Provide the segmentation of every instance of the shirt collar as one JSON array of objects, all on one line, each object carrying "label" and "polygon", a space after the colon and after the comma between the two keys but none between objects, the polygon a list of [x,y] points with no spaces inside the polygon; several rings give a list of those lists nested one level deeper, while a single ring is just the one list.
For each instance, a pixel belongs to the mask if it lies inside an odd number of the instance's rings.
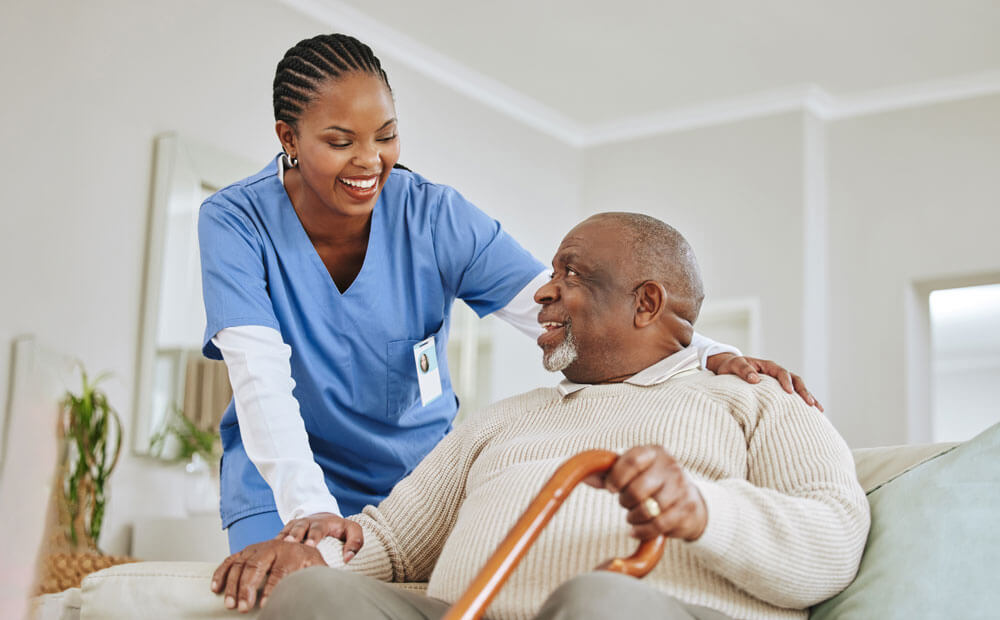
[{"label": "shirt collar", "polygon": [[[698,370],[700,367],[698,351],[697,347],[687,347],[668,356],[625,380],[624,383],[646,387],[660,384],[672,378]],[[565,379],[555,386],[563,398],[592,385],[590,384],[578,384]]]}]

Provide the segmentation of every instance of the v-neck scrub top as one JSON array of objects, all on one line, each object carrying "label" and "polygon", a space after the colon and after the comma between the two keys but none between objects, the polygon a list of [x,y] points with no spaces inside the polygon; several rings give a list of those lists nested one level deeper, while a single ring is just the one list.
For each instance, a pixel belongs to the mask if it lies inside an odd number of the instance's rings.
[{"label": "v-neck scrub top", "polygon": [[[284,189],[276,159],[261,172],[215,193],[202,204],[198,223],[207,324],[202,352],[211,359],[223,359],[211,339],[223,328],[254,325],[274,328],[291,349],[290,362],[294,388],[312,451],[343,514],[356,514],[367,504],[377,504],[449,431],[458,406],[449,375],[446,348],[452,303],[459,297],[481,316],[502,308],[545,268],[495,222],[450,187],[429,182],[415,173],[394,168],[374,207],[367,251],[361,271],[347,290],[341,294],[308,237]],[[233,401],[222,417],[221,514],[224,528],[243,517],[276,509],[273,493],[245,452]],[[442,386],[442,396],[422,406],[413,351],[415,344],[434,335]]]}]

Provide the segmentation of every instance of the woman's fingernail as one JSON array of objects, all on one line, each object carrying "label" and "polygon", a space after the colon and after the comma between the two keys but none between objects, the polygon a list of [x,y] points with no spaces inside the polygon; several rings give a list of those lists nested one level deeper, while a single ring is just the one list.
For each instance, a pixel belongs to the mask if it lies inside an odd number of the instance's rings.
[{"label": "woman's fingernail", "polygon": [[218,589],[218,582],[213,580],[211,583],[211,589],[214,591]]},{"label": "woman's fingernail", "polygon": [[308,546],[316,546],[317,543],[313,540],[311,539],[307,539],[304,544]]},{"label": "woman's fingernail", "polygon": [[260,607],[263,608],[267,605],[268,597],[262,597],[260,601]]},{"label": "woman's fingernail", "polygon": [[238,611],[243,612],[247,611],[248,610],[248,606],[247,601],[243,600],[240,600],[238,606]]},{"label": "woman's fingernail", "polygon": [[751,381],[755,381],[759,380],[759,375],[756,373],[750,373],[750,375],[748,376]]},{"label": "woman's fingernail", "polygon": [[234,608],[236,604],[235,599],[231,596],[227,596],[225,600],[225,606],[230,609]]},{"label": "woman's fingernail", "polygon": [[346,563],[348,562],[356,556],[355,552],[351,551],[346,551],[344,555],[344,562]]}]

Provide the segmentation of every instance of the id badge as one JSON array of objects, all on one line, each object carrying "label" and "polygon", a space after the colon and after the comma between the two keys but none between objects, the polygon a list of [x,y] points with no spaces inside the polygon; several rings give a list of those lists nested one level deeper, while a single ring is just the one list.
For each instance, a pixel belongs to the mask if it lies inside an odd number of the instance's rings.
[{"label": "id badge", "polygon": [[432,336],[413,346],[416,369],[422,404],[424,407],[442,395],[442,391],[440,373],[436,356],[435,338]]}]

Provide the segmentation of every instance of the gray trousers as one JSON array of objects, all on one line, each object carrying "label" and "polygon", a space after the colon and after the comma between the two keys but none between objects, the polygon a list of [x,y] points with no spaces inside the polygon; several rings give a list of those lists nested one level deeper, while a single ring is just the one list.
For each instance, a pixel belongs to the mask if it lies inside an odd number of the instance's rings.
[{"label": "gray trousers", "polygon": [[[449,605],[442,601],[397,588],[371,578],[328,567],[311,567],[284,578],[275,589],[259,619],[333,619],[346,618],[366,620],[437,620],[445,614]],[[604,571],[598,571],[577,576],[556,589],[545,602],[535,620],[597,620],[624,618],[653,618],[665,620],[730,620],[727,616],[710,609],[685,604],[633,578]]]}]

